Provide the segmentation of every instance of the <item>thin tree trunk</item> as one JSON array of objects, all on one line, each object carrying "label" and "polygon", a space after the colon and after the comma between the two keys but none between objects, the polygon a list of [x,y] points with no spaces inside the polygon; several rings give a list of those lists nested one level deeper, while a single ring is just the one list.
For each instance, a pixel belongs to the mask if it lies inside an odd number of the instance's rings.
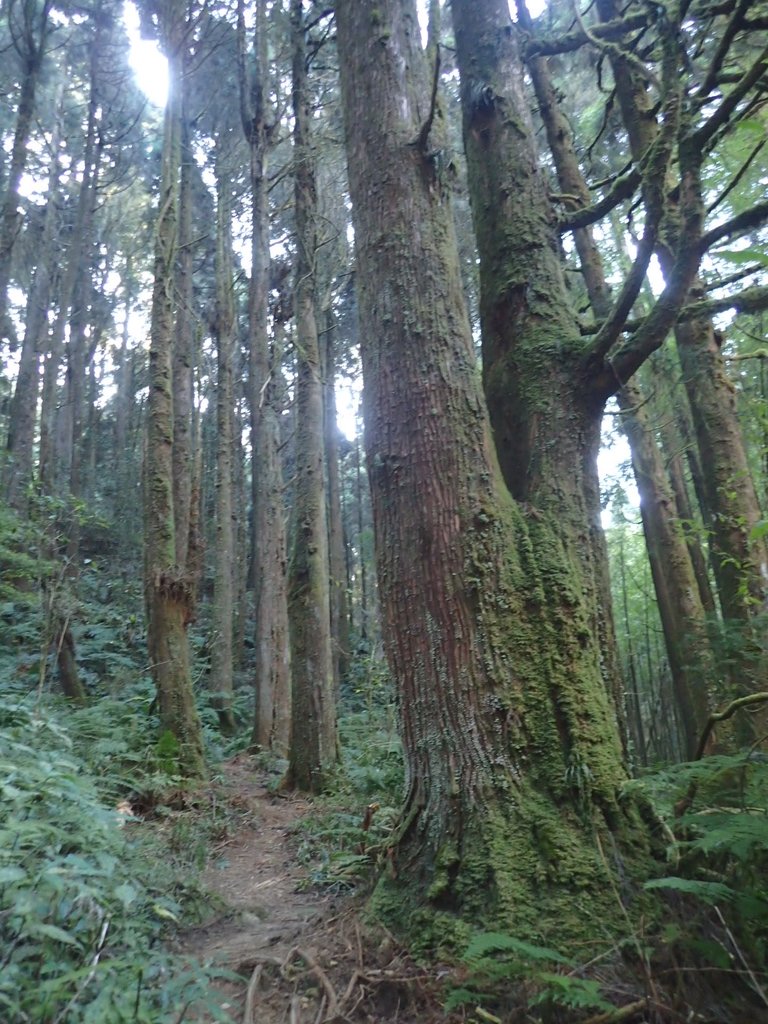
[{"label": "thin tree trunk", "polygon": [[339,464],[339,430],[336,417],[335,382],[335,355],[334,351],[335,331],[333,311],[327,308],[322,343],[324,399],[324,418],[325,462],[327,470],[330,577],[331,623],[334,663],[334,686],[337,702],[339,697],[341,684],[346,678],[349,666],[350,648],[347,585],[345,569]]},{"label": "thin tree trunk", "polygon": [[295,304],[297,363],[296,392],[296,465],[291,558],[289,568],[289,607],[292,677],[292,724],[286,785],[305,791],[320,792],[327,784],[329,774],[337,759],[336,718],[330,621],[330,593],[323,440],[323,392],[315,306],[316,194],[310,118],[303,6],[301,0],[291,0],[293,57],[294,167],[297,250],[295,269]]},{"label": "thin tree trunk", "polygon": [[190,527],[194,454],[192,444],[192,422],[194,407],[194,334],[193,304],[192,181],[194,162],[185,88],[182,84],[181,143],[181,173],[179,195],[179,234],[176,259],[175,293],[177,298],[174,331],[173,367],[173,480],[176,563],[182,571],[187,567]]},{"label": "thin tree trunk", "polygon": [[657,444],[649,425],[642,393],[637,385],[625,385],[618,398],[623,414],[623,426],[630,444],[635,478],[640,496],[642,521],[672,678],[673,688],[683,733],[685,758],[690,760],[695,756],[699,739],[710,712],[709,691],[712,681],[713,664],[707,637],[705,616],[684,535],[675,516],[674,496],[669,486]]},{"label": "thin tree trunk", "polygon": [[173,431],[172,356],[174,315],[173,276],[177,235],[180,117],[181,41],[184,37],[183,5],[177,1],[166,12],[168,20],[164,25],[165,47],[169,65],[169,92],[164,121],[160,201],[155,242],[154,281],[151,310],[148,427],[145,473],[145,594],[147,610],[149,659],[157,691],[164,749],[185,777],[198,777],[204,774],[202,735],[191,682],[187,628],[192,616],[193,587],[189,577],[176,566],[173,496]]},{"label": "thin tree trunk", "polygon": [[15,44],[23,69],[7,184],[0,210],[0,338],[12,335],[8,316],[8,291],[11,273],[12,253],[19,231],[19,188],[27,160],[37,89],[44,60],[46,43],[50,27],[49,16],[53,0],[44,0],[41,6],[29,4],[17,5],[24,24],[15,28]]},{"label": "thin tree trunk", "polygon": [[10,411],[7,444],[7,461],[4,468],[4,485],[9,506],[23,512],[27,505],[26,489],[32,480],[34,467],[34,444],[40,381],[40,355],[44,351],[55,255],[54,244],[56,233],[61,168],[59,154],[61,127],[61,102],[63,91],[59,86],[55,105],[56,113],[50,146],[51,158],[47,186],[48,197],[39,247],[40,257],[37,262],[28,298],[19,368]]},{"label": "thin tree trunk", "polygon": [[251,580],[255,601],[255,621],[254,628],[256,709],[252,737],[254,747],[287,754],[291,719],[290,706],[291,694],[286,542],[280,458],[280,396],[276,378],[280,371],[281,346],[276,343],[270,355],[268,323],[269,274],[270,269],[267,158],[272,129],[268,124],[265,103],[266,47],[264,2],[256,4],[253,48],[247,52],[244,0],[238,0],[238,63],[241,111],[244,133],[249,146],[252,223],[251,246],[252,263],[248,304],[249,344],[249,381],[247,399],[250,414],[252,458],[251,474],[252,486]]},{"label": "thin tree trunk", "polygon": [[231,242],[231,215],[228,188],[229,176],[217,165],[216,174],[217,200],[216,291],[216,313],[214,331],[217,353],[216,419],[217,430],[216,459],[216,536],[213,603],[212,610],[213,643],[211,658],[211,684],[222,730],[226,734],[234,734],[236,726],[232,709],[233,693],[233,589],[234,533],[232,484],[233,424],[233,356],[235,328]]}]

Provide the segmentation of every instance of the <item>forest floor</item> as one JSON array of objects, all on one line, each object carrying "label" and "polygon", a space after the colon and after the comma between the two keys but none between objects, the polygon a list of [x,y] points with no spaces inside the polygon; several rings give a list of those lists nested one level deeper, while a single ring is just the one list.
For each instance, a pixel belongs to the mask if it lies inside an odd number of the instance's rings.
[{"label": "forest floor", "polygon": [[[266,775],[254,771],[252,759],[243,754],[224,764],[224,799],[238,811],[238,827],[215,847],[199,882],[219,903],[218,915],[199,926],[186,929],[177,940],[178,952],[203,964],[212,964],[242,977],[242,981],[217,980],[218,1003],[239,1024],[421,1024],[449,1020],[441,1005],[440,973],[433,966],[428,973],[413,962],[384,930],[365,921],[360,897],[327,895],[309,888],[308,867],[297,861],[295,832],[313,805],[305,799],[269,791]],[[212,1019],[191,1009],[187,1019],[202,1023]]]}]

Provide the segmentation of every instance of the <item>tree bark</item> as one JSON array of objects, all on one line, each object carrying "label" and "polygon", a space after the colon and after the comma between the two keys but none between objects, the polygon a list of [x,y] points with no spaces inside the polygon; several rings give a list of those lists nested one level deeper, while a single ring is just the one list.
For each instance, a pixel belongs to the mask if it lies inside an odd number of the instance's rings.
[{"label": "tree bark", "polygon": [[236,731],[236,725],[232,709],[233,693],[233,618],[234,548],[233,490],[233,365],[235,326],[235,308],[233,292],[231,223],[230,198],[228,192],[229,176],[225,169],[216,166],[217,205],[216,286],[216,312],[214,330],[217,354],[216,421],[217,427],[216,464],[216,540],[212,616],[213,638],[211,661],[212,688],[222,731],[230,735]]},{"label": "tree bark", "polygon": [[194,163],[185,87],[182,83],[181,112],[181,163],[179,197],[179,232],[175,270],[176,313],[173,342],[173,485],[176,562],[180,569],[186,569],[189,551],[194,456],[192,438],[192,423],[194,408],[194,316],[192,225],[192,178]]},{"label": "tree bark", "polygon": [[[454,912],[526,935],[545,936],[557,927],[558,943],[569,943],[583,930],[583,914],[616,914],[606,895],[605,866],[594,850],[592,829],[614,833],[617,851],[643,836],[629,805],[619,805],[617,787],[624,775],[615,719],[594,654],[592,624],[582,598],[582,566],[560,521],[563,500],[556,502],[547,452],[537,447],[535,426],[527,428],[524,455],[512,437],[504,453],[513,466],[522,459],[530,468],[522,490],[542,496],[535,510],[512,501],[500,473],[479,381],[459,273],[450,206],[429,149],[417,144],[430,115],[428,85],[415,4],[406,0],[338,0],[337,27],[360,296],[367,461],[370,471],[385,646],[399,696],[406,763],[406,802],[400,827],[391,842],[392,879],[380,883],[374,905],[402,926],[414,928],[419,913]],[[450,921],[442,916],[430,937],[450,940]],[[563,488],[579,469],[585,452],[578,449]]]},{"label": "tree bark", "polygon": [[296,391],[296,460],[292,544],[288,583],[292,678],[292,729],[286,785],[305,791],[320,792],[327,784],[329,774],[337,759],[336,712],[334,696],[332,646],[330,628],[330,593],[323,440],[323,392],[315,306],[316,194],[307,75],[307,57],[302,0],[292,0],[290,7],[293,43],[294,187],[297,242],[295,273],[295,306],[297,362]]},{"label": "tree bark", "polygon": [[280,398],[276,378],[280,368],[281,346],[276,343],[271,354],[268,324],[269,273],[270,269],[267,158],[272,130],[267,123],[265,100],[266,50],[264,28],[265,9],[261,1],[256,5],[254,46],[248,54],[243,0],[238,1],[238,51],[241,110],[244,133],[249,146],[252,226],[251,237],[252,266],[248,302],[249,367],[248,402],[251,429],[252,535],[251,581],[255,599],[255,623],[254,628],[256,709],[252,735],[253,746],[285,755],[289,744],[291,686],[288,614],[286,534],[280,456]]},{"label": "tree bark", "polygon": [[185,31],[183,3],[177,0],[167,8],[163,31],[163,43],[169,65],[169,91],[164,120],[161,186],[156,232],[150,338],[148,429],[145,468],[145,595],[148,624],[148,646],[151,669],[157,690],[163,741],[182,776],[193,778],[204,774],[202,734],[191,683],[187,629],[192,616],[193,590],[189,576],[177,568],[174,528],[173,486],[173,431],[172,356],[174,311],[173,286],[177,231],[180,148],[180,102],[181,52]]}]

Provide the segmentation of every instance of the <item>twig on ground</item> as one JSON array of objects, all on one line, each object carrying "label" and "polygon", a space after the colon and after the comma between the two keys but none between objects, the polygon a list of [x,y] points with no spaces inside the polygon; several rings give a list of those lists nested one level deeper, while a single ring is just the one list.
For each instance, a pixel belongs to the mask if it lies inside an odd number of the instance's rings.
[{"label": "twig on ground", "polygon": [[254,968],[251,978],[247,987],[243,1019],[243,1024],[257,1024],[255,1016],[255,998],[263,970],[263,963],[258,963]]},{"label": "twig on ground", "polygon": [[630,1017],[647,1009],[648,1004],[646,999],[640,999],[623,1007],[608,1011],[589,1018],[583,1024],[618,1024]]},{"label": "twig on ground", "polygon": [[300,1000],[297,995],[293,995],[291,999],[290,1008],[290,1024],[301,1024],[300,1004]]},{"label": "twig on ground", "polygon": [[328,1003],[328,1016],[334,1019],[338,1014],[338,999],[334,988],[327,976],[314,958],[305,951],[298,949],[296,951],[301,958],[305,961],[322,985],[325,991]]}]

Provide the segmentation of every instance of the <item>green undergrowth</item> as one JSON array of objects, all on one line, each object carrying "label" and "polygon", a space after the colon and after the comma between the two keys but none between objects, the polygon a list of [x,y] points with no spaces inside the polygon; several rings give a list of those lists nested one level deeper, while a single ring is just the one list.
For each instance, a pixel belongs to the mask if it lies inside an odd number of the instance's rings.
[{"label": "green undergrowth", "polygon": [[652,802],[667,836],[667,862],[656,877],[645,880],[644,890],[660,897],[651,916],[628,904],[625,935],[601,942],[596,938],[582,958],[572,949],[567,955],[554,944],[538,945],[525,936],[486,931],[474,932],[466,943],[446,998],[446,1009],[463,1011],[470,1022],[495,1024],[512,1019],[553,1024],[591,1019],[621,1020],[622,1009],[636,1003],[638,1012],[647,996],[647,1008],[657,1020],[704,1019],[730,1024],[768,1020],[768,758],[754,749],[731,756],[717,756],[656,771],[627,785]]},{"label": "green undergrowth", "polygon": [[171,955],[167,945],[179,926],[199,919],[210,911],[208,896],[196,885],[189,843],[172,828],[143,829],[131,823],[129,806],[116,803],[132,755],[126,714],[114,724],[113,748],[107,748],[107,707],[102,707],[104,726],[68,720],[66,728],[54,710],[7,703],[0,714],[0,1017],[18,1024],[161,1024],[194,1019],[192,1012],[204,1009],[213,1020],[229,1020],[208,993],[212,975],[206,968]]},{"label": "green undergrowth", "polygon": [[351,891],[370,879],[381,846],[395,825],[403,790],[403,770],[402,749],[396,730],[394,710],[391,706],[376,704],[366,709],[342,716],[339,725],[342,758],[330,790],[315,803],[313,812],[302,819],[295,833],[298,860],[307,866],[307,887],[319,886],[338,891]]}]

